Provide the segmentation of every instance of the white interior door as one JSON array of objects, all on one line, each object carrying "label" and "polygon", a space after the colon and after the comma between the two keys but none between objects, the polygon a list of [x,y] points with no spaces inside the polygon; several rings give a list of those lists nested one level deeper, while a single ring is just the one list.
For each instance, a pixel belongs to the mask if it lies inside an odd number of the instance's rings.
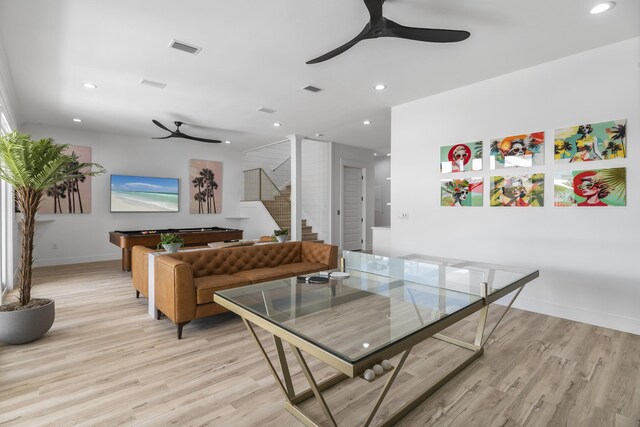
[{"label": "white interior door", "polygon": [[361,250],[363,243],[363,178],[362,169],[354,167],[344,166],[343,179],[343,211],[342,215],[343,225],[343,250]]}]

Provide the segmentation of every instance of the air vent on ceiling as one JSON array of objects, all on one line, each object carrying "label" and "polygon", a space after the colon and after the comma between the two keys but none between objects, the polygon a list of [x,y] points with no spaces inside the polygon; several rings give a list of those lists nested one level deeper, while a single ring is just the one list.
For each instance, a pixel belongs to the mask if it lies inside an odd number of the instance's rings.
[{"label": "air vent on ceiling", "polygon": [[172,48],[192,54],[197,55],[202,49],[202,48],[183,42],[174,39],[170,41],[169,47]]},{"label": "air vent on ceiling", "polygon": [[166,85],[167,84],[158,82],[145,79],[140,80],[140,84],[149,86],[162,89],[166,87]]},{"label": "air vent on ceiling", "polygon": [[257,111],[265,113],[272,114],[276,112],[276,110],[270,109],[265,107],[261,107],[257,109]]},{"label": "air vent on ceiling", "polygon": [[307,86],[302,89],[305,90],[315,93],[322,91],[323,89],[310,85]]}]

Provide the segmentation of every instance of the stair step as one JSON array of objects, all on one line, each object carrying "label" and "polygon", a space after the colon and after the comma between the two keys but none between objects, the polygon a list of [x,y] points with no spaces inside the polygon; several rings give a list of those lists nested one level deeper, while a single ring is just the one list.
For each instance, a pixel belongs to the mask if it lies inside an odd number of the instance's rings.
[{"label": "stair step", "polygon": [[308,233],[302,235],[302,239],[300,240],[306,241],[313,240],[317,240],[318,234],[319,233]]}]

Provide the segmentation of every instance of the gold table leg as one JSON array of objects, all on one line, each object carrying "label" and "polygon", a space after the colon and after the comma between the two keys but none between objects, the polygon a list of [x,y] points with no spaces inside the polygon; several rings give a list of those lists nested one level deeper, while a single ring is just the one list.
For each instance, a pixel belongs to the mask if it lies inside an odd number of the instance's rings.
[{"label": "gold table leg", "polygon": [[[276,351],[281,365],[284,381],[282,381],[250,323],[243,317],[243,321],[259,348],[285,398],[285,408],[308,427],[319,427],[318,423],[305,414],[297,405],[315,395],[327,419],[333,427],[338,426],[322,394],[323,391],[349,377],[341,373],[318,383],[313,376],[299,348],[290,343],[291,349],[301,367],[311,389],[295,394],[287,361],[281,339],[273,334]],[[501,322],[523,288],[519,288],[501,316],[486,338],[484,336],[488,314],[488,306],[480,310],[480,317],[476,332],[474,343],[469,343],[441,334],[435,334],[432,338],[472,351],[472,354],[443,376],[434,384],[425,390],[416,397],[402,406],[379,425],[386,427],[391,427],[413,410],[422,402],[432,395],[484,353],[484,346]],[[410,348],[404,352],[398,364],[391,373],[379,395],[364,425],[366,427],[370,425],[402,368],[412,349]]]}]

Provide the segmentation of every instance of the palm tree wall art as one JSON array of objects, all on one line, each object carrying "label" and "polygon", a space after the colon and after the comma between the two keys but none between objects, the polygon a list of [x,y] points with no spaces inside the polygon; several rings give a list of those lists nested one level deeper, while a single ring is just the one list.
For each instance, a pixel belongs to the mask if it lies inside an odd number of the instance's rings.
[{"label": "palm tree wall art", "polygon": [[73,171],[73,167],[79,163],[91,163],[91,147],[85,146],[77,146],[69,145],[64,154],[77,156],[77,158],[73,165],[69,164],[70,175],[68,180],[57,184],[47,189],[44,195],[39,213],[44,214],[83,214],[91,212],[91,177],[84,174],[83,171]]},{"label": "palm tree wall art", "polygon": [[216,214],[222,212],[222,162],[206,160],[191,159],[189,167],[190,196],[189,205],[191,214]]},{"label": "palm tree wall art", "polygon": [[626,119],[603,122],[583,124],[555,130],[554,145],[554,158],[557,163],[568,163],[626,158]]}]

